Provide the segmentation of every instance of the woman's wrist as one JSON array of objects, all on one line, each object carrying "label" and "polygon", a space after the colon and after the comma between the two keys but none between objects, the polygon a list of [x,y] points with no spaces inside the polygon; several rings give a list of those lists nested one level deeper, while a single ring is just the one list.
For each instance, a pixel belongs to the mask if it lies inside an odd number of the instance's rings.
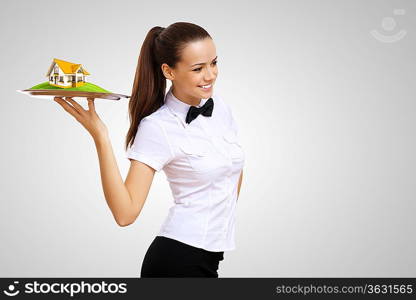
[{"label": "woman's wrist", "polygon": [[97,146],[108,142],[110,141],[108,134],[109,133],[103,133],[98,135],[92,136],[94,141]]}]

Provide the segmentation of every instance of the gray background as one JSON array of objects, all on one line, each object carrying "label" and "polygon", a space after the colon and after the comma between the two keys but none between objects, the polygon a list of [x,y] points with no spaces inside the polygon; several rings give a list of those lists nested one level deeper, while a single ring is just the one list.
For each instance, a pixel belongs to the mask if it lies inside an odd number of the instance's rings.
[{"label": "gray background", "polygon": [[[102,190],[97,153],[92,139],[84,128],[55,102],[31,97],[15,92],[46,80],[45,74],[53,58],[80,63],[92,74],[86,80],[118,93],[130,95],[140,47],[147,32],[154,26],[166,26],[178,21],[193,22],[205,28],[212,36],[217,47],[219,74],[216,87],[230,105],[240,128],[241,139],[246,155],[245,173],[239,200],[236,237],[237,249],[226,253],[219,270],[220,277],[380,276],[416,276],[415,198],[416,194],[415,103],[416,3],[412,1],[282,1],[223,2],[167,1],[162,5],[156,1],[71,1],[67,3],[52,1],[2,1],[0,12],[0,78],[1,190],[0,213],[0,276],[87,277],[138,277],[144,255],[172,204],[172,197],[164,172],[157,173],[142,213],[133,225],[123,228],[117,226],[107,205]],[[109,129],[114,151],[123,179],[127,174],[130,163],[125,157],[124,142],[128,127],[127,100],[113,101],[97,99],[95,108]],[[371,36],[372,29],[390,37],[405,29],[407,35],[391,44]],[[394,9],[403,9],[405,14],[394,15]],[[86,108],[85,100],[77,98],[79,102]]]}]

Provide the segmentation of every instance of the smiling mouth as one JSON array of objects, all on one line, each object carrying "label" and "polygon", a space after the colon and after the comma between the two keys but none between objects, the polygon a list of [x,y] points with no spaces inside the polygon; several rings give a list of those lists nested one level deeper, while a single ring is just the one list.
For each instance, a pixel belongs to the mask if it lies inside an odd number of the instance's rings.
[{"label": "smiling mouth", "polygon": [[209,90],[212,86],[212,84],[208,84],[208,85],[197,86],[203,89],[204,90]]}]

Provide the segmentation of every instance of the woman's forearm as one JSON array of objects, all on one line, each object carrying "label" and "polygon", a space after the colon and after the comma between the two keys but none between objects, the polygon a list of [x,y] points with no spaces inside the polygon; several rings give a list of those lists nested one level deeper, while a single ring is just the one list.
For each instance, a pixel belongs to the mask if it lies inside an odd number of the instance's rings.
[{"label": "woman's forearm", "polygon": [[94,140],[97,151],[99,162],[102,186],[106,201],[118,225],[123,226],[128,225],[128,216],[132,208],[132,203],[131,198],[121,176],[113,151],[110,139],[107,135],[94,139]]}]

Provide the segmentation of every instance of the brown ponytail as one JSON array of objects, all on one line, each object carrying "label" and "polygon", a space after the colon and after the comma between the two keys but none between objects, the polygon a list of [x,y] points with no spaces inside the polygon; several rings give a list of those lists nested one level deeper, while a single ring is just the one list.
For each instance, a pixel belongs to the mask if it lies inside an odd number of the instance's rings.
[{"label": "brown ponytail", "polygon": [[177,22],[165,28],[158,26],[152,28],[147,34],[141,48],[138,61],[133,86],[128,108],[129,112],[130,126],[126,138],[125,149],[132,145],[137,132],[138,126],[143,118],[151,114],[160,108],[164,104],[164,100],[166,88],[166,80],[160,66],[165,63],[174,69],[181,56],[181,52],[185,48],[187,43],[203,39],[208,37],[211,38],[207,31],[195,24],[184,22]]}]

